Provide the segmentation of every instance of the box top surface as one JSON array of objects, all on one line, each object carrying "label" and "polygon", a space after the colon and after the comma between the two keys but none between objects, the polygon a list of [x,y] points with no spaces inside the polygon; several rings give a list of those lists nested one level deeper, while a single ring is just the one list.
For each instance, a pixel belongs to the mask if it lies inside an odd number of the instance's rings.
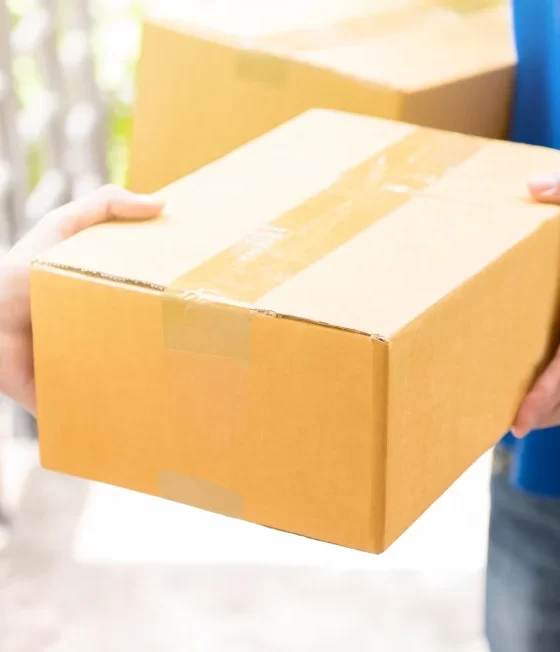
[{"label": "box top surface", "polygon": [[406,9],[421,4],[424,0],[376,0],[373,9],[371,0],[348,0],[344,3],[340,0],[286,0],[281,3],[264,3],[260,0],[202,0],[186,3],[181,0],[159,0],[148,5],[148,18],[181,22],[187,25],[196,24],[200,26],[234,36],[266,36],[299,31],[302,27],[329,26],[338,21],[354,17]]},{"label": "box top surface", "polygon": [[[175,29],[192,30],[235,39],[244,47],[280,52],[289,57],[370,82],[410,92],[493,70],[512,66],[515,59],[509,8],[500,0],[380,0],[373,10],[371,0],[324,0],[288,1],[271,6],[256,0],[217,0],[209,3],[197,3],[180,6],[175,2],[164,4],[151,12],[151,19],[164,23]],[[482,43],[484,47],[473,47],[473,43]]]},{"label": "box top surface", "polygon": [[48,252],[39,262],[136,286],[151,286],[157,291],[178,291],[351,330],[387,339],[558,213],[558,207],[530,204],[524,187],[528,175],[560,168],[560,152],[417,128],[409,125],[330,111],[314,111],[307,113],[161,191],[168,205],[162,219],[140,223],[107,223],[81,233]]}]

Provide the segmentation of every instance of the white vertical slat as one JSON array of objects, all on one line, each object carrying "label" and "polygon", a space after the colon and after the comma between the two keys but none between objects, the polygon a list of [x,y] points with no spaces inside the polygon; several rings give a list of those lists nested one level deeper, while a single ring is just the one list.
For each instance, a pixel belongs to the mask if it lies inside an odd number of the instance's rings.
[{"label": "white vertical slat", "polygon": [[71,41],[84,41],[86,35],[90,35],[87,41],[89,46],[81,46],[81,56],[78,61],[81,69],[81,83],[82,95],[77,101],[91,105],[90,112],[94,112],[95,122],[91,134],[90,142],[95,159],[94,163],[95,173],[102,178],[107,178],[107,163],[106,150],[107,136],[105,120],[105,104],[96,82],[95,69],[91,41],[93,23],[88,0],[76,0],[71,4],[66,5],[70,20],[67,37]]},{"label": "white vertical slat", "polygon": [[[12,243],[33,223],[54,207],[105,182],[107,176],[106,153],[105,112],[103,99],[96,83],[91,41],[92,23],[87,0],[37,0],[13,28],[5,0],[0,0],[0,223],[5,222],[9,228],[9,238]],[[33,58],[40,70],[42,90],[32,105],[20,107],[13,77],[14,58],[22,55]],[[28,153],[37,146],[44,152],[39,180],[34,188],[28,188]],[[15,432],[36,434],[36,425],[33,419],[16,407],[13,421]]]},{"label": "white vertical slat", "polygon": [[[3,141],[5,137],[0,128],[0,253],[9,245],[11,237],[8,220],[10,213],[10,199],[11,187],[13,180],[12,170],[8,158],[7,144]],[[6,95],[7,87],[7,82],[6,75],[0,71],[0,116],[1,114],[1,105]]]},{"label": "white vertical slat", "polygon": [[7,207],[6,223],[9,240],[13,242],[20,236],[23,231],[20,218],[24,215],[25,200],[27,191],[27,168],[25,148],[19,137],[17,126],[18,103],[12,75],[13,65],[10,36],[10,16],[4,2],[0,0],[0,71],[2,75],[3,87],[2,99],[0,103],[0,135],[3,146],[2,156],[10,165],[14,182],[10,186]]}]

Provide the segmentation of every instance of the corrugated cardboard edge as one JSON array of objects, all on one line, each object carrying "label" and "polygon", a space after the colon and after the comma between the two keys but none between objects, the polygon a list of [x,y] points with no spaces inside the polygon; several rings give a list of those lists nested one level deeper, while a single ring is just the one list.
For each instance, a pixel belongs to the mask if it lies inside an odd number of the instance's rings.
[{"label": "corrugated cardboard edge", "polygon": [[[42,269],[70,274],[80,277],[95,279],[108,282],[126,287],[149,290],[162,294],[167,290],[166,286],[135,280],[135,279],[107,274],[86,268],[75,267],[37,258],[32,263],[32,269]],[[280,313],[269,310],[252,307],[249,310],[250,312],[277,319],[287,319],[318,326],[365,336],[377,341],[384,342],[388,340],[382,336],[377,334],[373,334],[360,330],[331,324],[326,322],[304,318],[289,314]]]},{"label": "corrugated cardboard edge", "polygon": [[[372,505],[371,538],[372,552],[379,554],[385,550],[386,514],[386,487],[387,465],[387,451],[389,427],[388,421],[389,407],[389,369],[390,343],[384,340],[372,338],[373,357],[372,410],[372,438],[373,444],[372,467],[371,504]],[[374,414],[377,407],[381,412]]]},{"label": "corrugated cardboard edge", "polygon": [[62,264],[42,259],[39,257],[32,262],[32,268],[39,267],[48,268],[82,276],[93,278],[111,283],[145,289],[149,289],[158,292],[164,292],[166,288],[164,285],[155,284],[126,277],[112,275],[82,267]]}]

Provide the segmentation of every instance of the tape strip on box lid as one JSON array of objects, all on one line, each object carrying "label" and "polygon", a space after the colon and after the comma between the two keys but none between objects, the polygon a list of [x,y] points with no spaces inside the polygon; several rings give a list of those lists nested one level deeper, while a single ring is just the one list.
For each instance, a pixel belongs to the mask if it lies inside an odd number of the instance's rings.
[{"label": "tape strip on box lid", "polygon": [[449,170],[473,155],[487,144],[484,139],[428,129],[416,129],[401,140],[346,172],[332,185],[308,201],[292,209],[273,221],[260,227],[230,247],[174,280],[163,292],[163,322],[164,344],[166,348],[207,355],[225,356],[250,361],[250,314],[258,300],[407,202],[411,196],[433,184]]}]

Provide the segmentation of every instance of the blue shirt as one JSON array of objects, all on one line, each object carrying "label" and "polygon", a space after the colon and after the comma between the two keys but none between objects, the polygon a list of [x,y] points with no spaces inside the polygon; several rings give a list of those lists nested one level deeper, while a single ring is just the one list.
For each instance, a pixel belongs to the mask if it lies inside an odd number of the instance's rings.
[{"label": "blue shirt", "polygon": [[[560,149],[560,0],[513,0],[514,26],[519,60],[511,137],[515,141],[551,147]],[[511,483],[526,491],[560,498],[560,427],[533,433],[523,440],[517,440],[508,434],[503,443],[512,450]],[[543,170],[543,172],[560,172],[560,170]]]}]

